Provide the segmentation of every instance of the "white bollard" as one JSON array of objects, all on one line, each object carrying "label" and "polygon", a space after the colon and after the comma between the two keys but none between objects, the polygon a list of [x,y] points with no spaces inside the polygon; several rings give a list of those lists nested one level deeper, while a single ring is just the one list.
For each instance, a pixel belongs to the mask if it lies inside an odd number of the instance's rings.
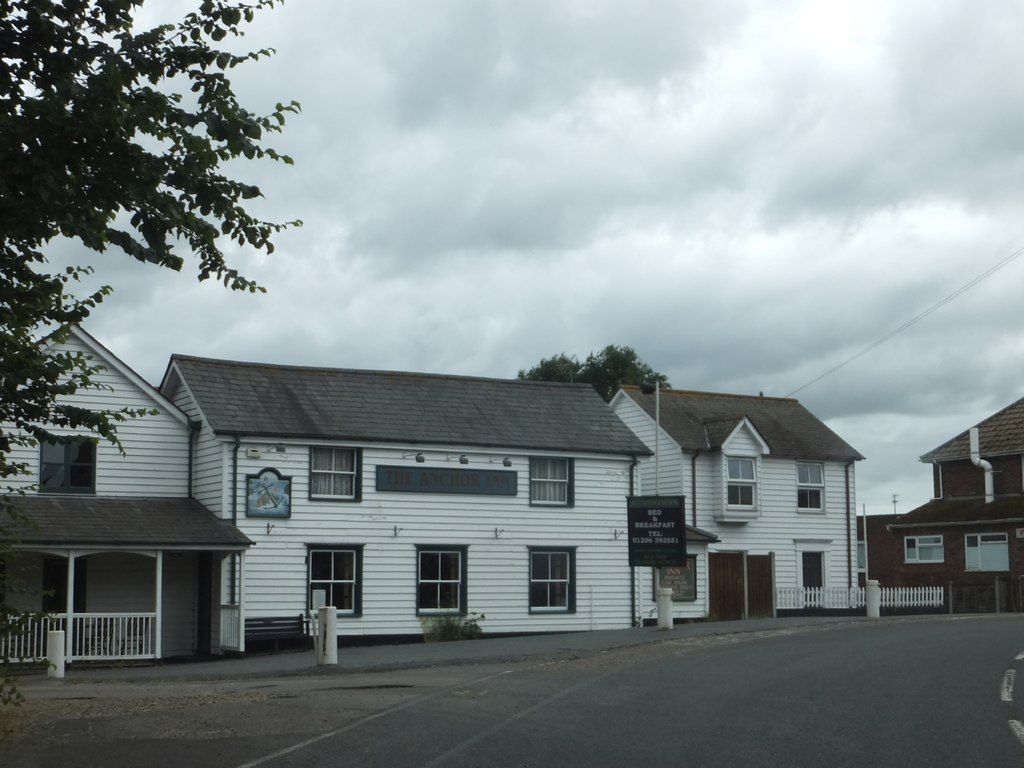
[{"label": "white bollard", "polygon": [[872,618],[880,618],[881,589],[879,582],[876,580],[869,579],[866,583],[866,603],[867,617]]},{"label": "white bollard", "polygon": [[668,587],[660,587],[658,590],[657,607],[658,611],[658,630],[671,630],[673,626],[673,611],[672,598],[673,590]]},{"label": "white bollard", "polygon": [[337,652],[337,609],[333,606],[326,606],[318,609],[318,624],[319,636],[317,665],[337,665],[338,661]]},{"label": "white bollard", "polygon": [[65,678],[65,634],[63,630],[50,630],[47,634],[47,659],[49,663],[47,672],[48,676],[61,679]]}]

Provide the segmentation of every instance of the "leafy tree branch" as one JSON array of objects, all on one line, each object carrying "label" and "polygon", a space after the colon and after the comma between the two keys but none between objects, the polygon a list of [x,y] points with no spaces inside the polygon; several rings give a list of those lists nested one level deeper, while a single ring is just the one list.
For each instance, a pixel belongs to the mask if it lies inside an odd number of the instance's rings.
[{"label": "leafy tree branch", "polygon": [[[272,222],[257,217],[245,207],[263,194],[258,186],[229,177],[224,167],[238,159],[292,163],[292,159],[265,143],[300,109],[296,102],[278,103],[267,115],[250,111],[237,100],[228,75],[236,68],[271,56],[271,48],[238,54],[217,46],[224,39],[241,37],[256,13],[276,6],[278,0],[206,0],[179,22],[138,30],[135,18],[143,0],[0,0],[0,241],[0,565],[8,559],[12,548],[14,477],[32,472],[31,462],[11,457],[13,452],[72,433],[96,435],[117,444],[116,424],[139,413],[132,411],[93,411],[68,404],[70,395],[99,386],[96,369],[83,354],[54,352],[49,345],[66,339],[71,327],[84,321],[112,290],[107,286],[76,296],[81,277],[91,273],[87,257],[77,266],[55,270],[46,254],[59,239],[74,241],[86,252],[120,251],[137,260],[180,271],[191,257],[199,280],[216,279],[232,290],[263,291],[262,287],[226,259],[225,250],[239,246],[273,253],[273,237],[300,221]],[[0,638],[9,628],[12,614],[0,587]]]}]

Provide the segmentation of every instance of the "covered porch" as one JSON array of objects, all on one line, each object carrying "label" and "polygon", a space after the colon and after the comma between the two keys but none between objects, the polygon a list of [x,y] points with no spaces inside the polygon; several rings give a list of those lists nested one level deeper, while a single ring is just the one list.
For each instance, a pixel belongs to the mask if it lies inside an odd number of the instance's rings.
[{"label": "covered porch", "polygon": [[[0,658],[28,662],[46,657],[48,631],[63,630],[67,661],[133,661],[243,651],[245,553],[251,542],[231,524],[218,518],[192,499],[131,499],[51,497],[41,495],[19,498],[15,504],[26,519],[16,533],[15,553],[6,564],[8,603],[22,613],[21,627],[0,640]],[[234,568],[235,597],[222,606],[222,573]]]}]

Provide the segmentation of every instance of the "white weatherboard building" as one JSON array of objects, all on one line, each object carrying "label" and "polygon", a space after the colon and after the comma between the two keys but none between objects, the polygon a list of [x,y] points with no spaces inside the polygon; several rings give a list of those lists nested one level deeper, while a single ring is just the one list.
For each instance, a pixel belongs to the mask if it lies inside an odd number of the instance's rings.
[{"label": "white weatherboard building", "polygon": [[[718,394],[665,389],[647,394],[629,385],[616,393],[611,408],[650,449],[661,455],[643,458],[640,467],[639,493],[685,494],[688,524],[718,539],[702,547],[689,547],[693,556],[687,581],[696,585],[688,594],[677,592],[674,604],[676,618],[736,618],[772,614],[781,589],[856,587],[855,463],[863,457],[794,399]],[[677,575],[642,568],[640,611],[651,611],[657,582],[677,579]]]},{"label": "white weatherboard building", "polygon": [[296,616],[323,602],[338,607],[340,637],[421,634],[423,618],[449,613],[487,616],[480,624],[487,633],[522,633],[628,627],[634,618],[625,533],[625,505],[636,460],[650,453],[589,386],[387,372],[291,367],[174,356],[159,391],[199,425],[193,461],[196,499],[255,543],[246,557],[245,574],[226,572],[224,601],[243,600],[249,626],[262,619]]},{"label": "white weatherboard building", "polygon": [[66,629],[68,660],[138,659],[245,650],[248,641],[304,637],[309,610],[326,603],[339,608],[339,639],[422,634],[424,618],[441,615],[481,615],[484,633],[523,633],[629,627],[638,614],[626,538],[626,497],[634,492],[635,467],[650,452],[589,386],[402,373],[276,366],[174,356],[157,391],[88,334],[75,328],[68,342],[51,348],[83,353],[102,368],[102,389],[79,392],[70,401],[96,409],[142,408],[148,414],[119,426],[124,452],[87,434],[67,434],[68,441],[18,452],[35,470],[9,498],[31,522],[17,531],[17,553],[6,565],[6,584],[18,607],[46,616],[33,620],[25,634],[1,640],[3,654],[22,659],[43,656],[47,629]]},{"label": "white weatherboard building", "polygon": [[[223,648],[219,602],[221,561],[241,554],[252,544],[237,528],[221,520],[190,497],[190,425],[186,416],[92,337],[76,327],[66,343],[49,345],[52,352],[82,353],[104,369],[94,378],[100,387],[66,399],[73,404],[97,410],[143,409],[147,414],[123,423],[118,431],[124,451],[93,436],[62,429],[66,442],[14,450],[11,458],[34,467],[33,475],[8,478],[7,483],[28,492],[8,497],[30,523],[13,526],[15,555],[2,565],[8,605],[34,614],[45,612],[46,618],[32,620],[22,635],[0,639],[0,652],[17,659],[44,656],[47,629],[64,629],[68,660],[141,659],[212,652]],[[225,631],[239,635],[239,615]]]}]

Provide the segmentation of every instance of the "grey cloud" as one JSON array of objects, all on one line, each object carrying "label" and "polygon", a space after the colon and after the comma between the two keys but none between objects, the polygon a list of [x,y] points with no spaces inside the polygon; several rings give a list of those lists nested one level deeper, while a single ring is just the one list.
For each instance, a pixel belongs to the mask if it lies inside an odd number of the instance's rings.
[{"label": "grey cloud", "polygon": [[[581,355],[610,343],[632,346],[678,387],[782,395],[804,384],[916,315],[1020,246],[1021,60],[1015,38],[1022,11],[1015,3],[869,3],[841,7],[881,19],[845,53],[793,36],[799,4],[665,3],[337,2],[294,0],[263,14],[242,46],[273,45],[276,57],[235,71],[241,100],[256,107],[296,98],[304,108],[271,143],[296,157],[295,167],[239,163],[237,171],[265,191],[255,210],[271,219],[303,218],[305,228],[281,236],[273,258],[233,251],[239,267],[268,285],[268,296],[236,296],[215,285],[197,285],[191,268],[177,276],[112,255],[95,258],[61,245],[55,255],[99,265],[97,279],[116,288],[87,328],[151,380],[160,377],[170,351],[252,360],[508,376],[558,351]],[[917,456],[1020,396],[1021,259],[917,325],[797,395],[869,458],[858,467],[860,497],[881,511],[890,492],[920,504],[930,493],[930,475]]]}]

